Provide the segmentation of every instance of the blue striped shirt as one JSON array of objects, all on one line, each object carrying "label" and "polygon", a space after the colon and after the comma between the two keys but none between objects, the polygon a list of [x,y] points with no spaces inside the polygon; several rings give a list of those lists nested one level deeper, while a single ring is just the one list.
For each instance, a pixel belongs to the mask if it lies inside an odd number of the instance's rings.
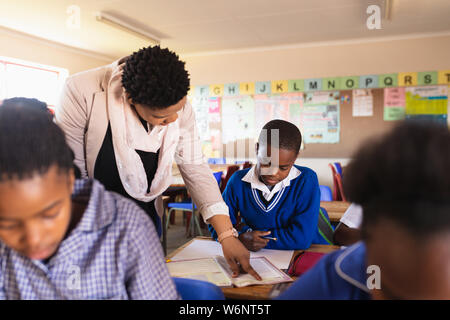
[{"label": "blue striped shirt", "polygon": [[79,223],[61,243],[55,255],[45,264],[41,261],[32,260],[14,251],[0,241],[0,299],[178,299],[178,294],[166,267],[161,246],[153,224],[147,215],[134,202],[115,193],[106,191],[100,183],[94,180],[76,180],[72,198],[79,200],[86,200],[87,206]]}]

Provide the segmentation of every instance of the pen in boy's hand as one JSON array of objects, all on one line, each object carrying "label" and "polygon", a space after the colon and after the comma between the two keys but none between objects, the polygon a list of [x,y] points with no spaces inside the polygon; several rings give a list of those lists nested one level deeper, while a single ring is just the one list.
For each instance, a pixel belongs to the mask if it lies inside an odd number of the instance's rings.
[{"label": "pen in boy's hand", "polygon": [[265,239],[277,241],[277,238],[274,237],[264,236],[261,238]]}]

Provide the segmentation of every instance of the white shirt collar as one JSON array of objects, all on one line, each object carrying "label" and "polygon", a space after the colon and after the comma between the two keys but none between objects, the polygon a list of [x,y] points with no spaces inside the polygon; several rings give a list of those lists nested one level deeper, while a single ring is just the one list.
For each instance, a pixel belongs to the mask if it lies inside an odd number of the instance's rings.
[{"label": "white shirt collar", "polygon": [[261,181],[260,181],[258,173],[256,171],[256,166],[253,166],[243,178],[240,180],[250,183],[252,189],[256,189],[261,191],[265,199],[268,201],[279,191],[283,188],[290,185],[290,181],[298,177],[302,172],[294,166],[292,166],[289,173],[287,177],[275,185],[271,190]]}]

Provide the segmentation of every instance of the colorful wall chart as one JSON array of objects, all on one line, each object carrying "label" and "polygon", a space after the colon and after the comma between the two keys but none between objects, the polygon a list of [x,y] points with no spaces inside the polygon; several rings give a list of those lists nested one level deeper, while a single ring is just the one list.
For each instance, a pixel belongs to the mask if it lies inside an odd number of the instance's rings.
[{"label": "colorful wall chart", "polygon": [[384,112],[383,117],[385,121],[390,121],[401,120],[405,118],[405,88],[402,87],[398,88],[384,88]]},{"label": "colorful wall chart", "polygon": [[254,95],[255,105],[255,127],[254,138],[257,139],[261,130],[266,123],[272,120],[277,119],[285,120],[293,123],[300,127],[300,110],[303,104],[303,93],[285,93],[287,94],[271,95]]},{"label": "colorful wall chart", "polygon": [[340,120],[339,99],[339,94],[338,90],[333,92],[322,92],[306,93],[304,100],[303,107],[301,111],[301,122],[303,130],[302,134],[305,144],[312,143],[339,143]]},{"label": "colorful wall chart", "polygon": [[419,119],[435,121],[445,124],[447,123],[447,113],[448,97],[447,86],[424,86],[422,87],[416,87],[406,88],[406,119]]}]

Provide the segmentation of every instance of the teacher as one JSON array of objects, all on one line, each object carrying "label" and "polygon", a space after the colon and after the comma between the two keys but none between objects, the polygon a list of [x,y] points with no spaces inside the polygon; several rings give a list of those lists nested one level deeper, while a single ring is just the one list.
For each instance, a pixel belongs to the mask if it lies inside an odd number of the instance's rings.
[{"label": "teacher", "polygon": [[76,74],[67,79],[60,103],[56,108],[55,119],[65,133],[67,141],[75,155],[75,163],[80,169],[82,178],[94,178],[100,181],[107,190],[117,192],[135,201],[151,217],[159,234],[161,233],[161,217],[163,213],[161,195],[170,186],[172,177],[172,163],[176,162],[188,190],[202,215],[205,222],[211,224],[218,233],[224,255],[236,277],[239,273],[239,265],[247,272],[260,279],[249,263],[249,252],[236,237],[237,233],[232,225],[227,207],[222,198],[217,184],[208,165],[204,163],[195,118],[192,107],[186,98],[190,83],[189,76],[184,64],[174,52],[156,46],[144,48],[109,65]]}]

